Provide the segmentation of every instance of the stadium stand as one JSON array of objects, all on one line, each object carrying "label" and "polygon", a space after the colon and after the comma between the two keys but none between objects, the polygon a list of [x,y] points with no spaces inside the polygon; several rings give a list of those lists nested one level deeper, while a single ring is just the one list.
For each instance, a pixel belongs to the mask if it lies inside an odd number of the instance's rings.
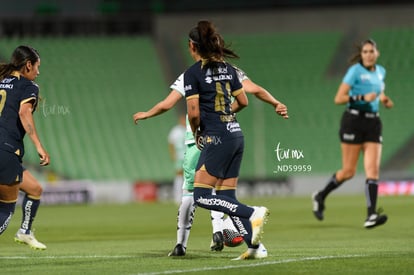
[{"label": "stadium stand", "polygon": [[[9,56],[12,49],[18,44],[26,43],[38,48],[42,57],[41,74],[38,79],[43,100],[39,104],[37,115],[37,124],[43,139],[52,157],[52,166],[48,168],[65,177],[98,180],[116,179],[137,180],[170,180],[173,176],[172,166],[167,153],[166,138],[169,129],[176,121],[174,112],[143,122],[138,127],[132,124],[132,114],[139,110],[145,110],[164,97],[169,90],[161,69],[161,65],[152,41],[147,37],[85,37],[81,38],[15,38],[1,39],[0,53],[3,58]],[[310,165],[313,174],[324,174],[331,173],[340,167],[340,150],[337,133],[341,114],[345,106],[334,106],[333,99],[342,77],[328,78],[326,72],[341,37],[341,32],[315,32],[287,32],[237,35],[223,34],[242,59],[234,60],[255,82],[263,86],[289,107],[290,119],[286,121],[275,115],[271,107],[249,96],[250,106],[238,115],[246,138],[245,155],[241,171],[241,178],[273,178],[278,165]],[[384,139],[383,162],[387,161],[413,134],[413,129],[409,128],[412,109],[410,105],[412,101],[410,77],[414,65],[408,54],[414,43],[412,29],[381,30],[372,31],[372,36],[378,43],[381,53],[379,62],[387,68],[387,93],[393,97],[397,108],[389,112],[383,109],[381,113],[384,124]],[[28,163],[37,163],[37,154],[29,144],[26,159]],[[277,160],[277,148],[286,155],[287,159]],[[183,55],[191,65],[185,42],[183,43]],[[300,157],[291,153],[301,151]],[[409,169],[414,170],[412,164]]]},{"label": "stadium stand", "polygon": [[380,49],[380,62],[387,68],[386,88],[387,92],[394,100],[396,107],[393,111],[389,112],[383,110],[381,114],[384,125],[384,169],[389,170],[403,172],[414,171],[413,147],[411,146],[414,135],[414,129],[411,120],[414,115],[412,106],[413,98],[411,91],[413,89],[412,74],[414,70],[414,60],[409,56],[414,46],[414,28],[386,28],[373,30],[372,35],[377,42]]}]

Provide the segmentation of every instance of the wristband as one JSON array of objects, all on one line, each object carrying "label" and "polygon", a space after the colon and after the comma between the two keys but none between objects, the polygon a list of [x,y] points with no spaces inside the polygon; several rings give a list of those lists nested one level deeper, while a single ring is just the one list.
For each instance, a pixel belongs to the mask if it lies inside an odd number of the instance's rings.
[{"label": "wristband", "polygon": [[352,103],[358,100],[356,95],[352,96],[349,96],[349,102]]}]

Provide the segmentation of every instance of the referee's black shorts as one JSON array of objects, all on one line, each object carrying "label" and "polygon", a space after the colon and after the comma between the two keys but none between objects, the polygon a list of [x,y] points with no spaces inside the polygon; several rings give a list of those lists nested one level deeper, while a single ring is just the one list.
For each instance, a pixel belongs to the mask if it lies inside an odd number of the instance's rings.
[{"label": "referee's black shorts", "polygon": [[351,109],[347,109],[342,116],[339,133],[340,139],[342,143],[355,144],[360,144],[368,142],[382,143],[382,123],[378,114],[378,113],[363,112],[358,110]]}]

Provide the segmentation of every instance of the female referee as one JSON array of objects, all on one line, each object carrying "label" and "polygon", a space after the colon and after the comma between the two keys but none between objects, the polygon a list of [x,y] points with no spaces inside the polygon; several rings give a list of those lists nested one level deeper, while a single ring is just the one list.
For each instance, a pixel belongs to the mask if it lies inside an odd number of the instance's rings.
[{"label": "female referee", "polygon": [[23,219],[21,227],[15,235],[15,241],[26,244],[35,249],[46,249],[45,245],[37,241],[30,229],[40,203],[41,187],[31,173],[22,166],[22,160],[24,153],[23,137],[28,134],[40,157],[40,166],[47,166],[50,161],[49,155],[43,146],[38,136],[32,114],[37,106],[39,89],[37,85],[33,82],[39,74],[40,58],[36,50],[28,46],[19,46],[13,52],[10,63],[0,65],[0,235],[5,231],[14,212],[19,190],[20,189],[26,193],[23,202]]},{"label": "female referee", "polygon": [[[197,206],[210,210],[220,211],[227,214],[232,218],[240,233],[244,235],[244,239],[249,249],[236,259],[255,258],[259,246],[264,224],[270,211],[265,207],[250,207],[239,202],[236,198],[236,191],[238,178],[244,147],[244,138],[239,124],[235,118],[234,113],[246,107],[248,103],[247,97],[237,76],[236,70],[229,64],[223,61],[227,57],[238,57],[234,52],[224,46],[224,41],[210,21],[200,21],[189,33],[189,49],[191,55],[197,62],[184,73],[184,86],[187,103],[187,112],[191,128],[197,144],[202,150],[197,164],[194,182],[194,200]],[[231,104],[231,96],[236,100]],[[216,187],[216,195],[211,194]]]},{"label": "female referee", "polygon": [[382,124],[379,115],[379,101],[387,108],[392,108],[394,104],[390,98],[384,94],[384,80],[386,72],[384,68],[376,63],[379,56],[379,52],[375,41],[368,39],[361,43],[356,54],[350,60],[354,64],[350,67],[345,75],[334,100],[336,104],[347,104],[347,108],[343,114],[339,133],[340,135],[342,155],[342,168],[335,173],[329,181],[323,190],[314,193],[312,197],[313,205],[313,213],[318,220],[323,220],[324,203],[327,195],[338,187],[345,181],[353,177],[356,171],[359,155],[362,151],[364,158],[364,166],[366,178],[365,185],[365,189],[367,208],[367,217],[364,223],[364,228],[372,228],[376,226],[384,224],[387,220],[387,216],[380,213],[376,210],[380,161],[382,146]]}]

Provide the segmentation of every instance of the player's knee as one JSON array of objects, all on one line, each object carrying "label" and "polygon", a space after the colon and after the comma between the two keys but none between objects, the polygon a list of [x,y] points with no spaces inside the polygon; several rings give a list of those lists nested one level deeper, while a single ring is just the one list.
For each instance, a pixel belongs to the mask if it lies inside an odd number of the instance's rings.
[{"label": "player's knee", "polygon": [[38,184],[32,188],[31,189],[27,194],[28,196],[36,199],[40,199],[41,196],[43,192],[43,187],[39,184]]}]

